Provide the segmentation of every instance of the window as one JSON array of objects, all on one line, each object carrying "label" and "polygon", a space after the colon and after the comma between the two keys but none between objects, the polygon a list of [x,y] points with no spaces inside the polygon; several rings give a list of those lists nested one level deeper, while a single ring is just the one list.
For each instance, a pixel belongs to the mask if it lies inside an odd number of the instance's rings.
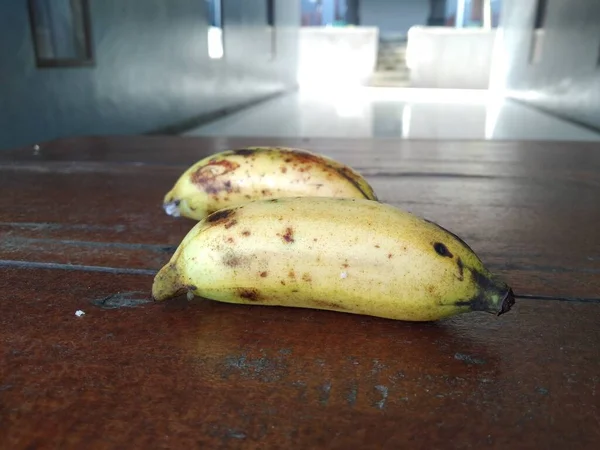
[{"label": "window", "polygon": [[28,4],[33,43],[36,59],[37,67],[55,67],[92,65],[93,61],[88,0],[29,0]]},{"label": "window", "polygon": [[530,63],[538,64],[541,60],[543,44],[545,29],[544,31],[546,16],[547,4],[547,0],[537,0],[534,20],[529,59],[530,57]]},{"label": "window", "polygon": [[267,4],[267,23],[269,27],[274,27],[275,25],[275,0],[266,0]]},{"label": "window", "polygon": [[205,0],[206,2],[208,18],[208,50],[209,58],[214,59],[219,59],[223,58],[224,54],[223,24],[222,5],[222,0]]},{"label": "window", "polygon": [[276,42],[275,9],[275,0],[266,0],[267,6],[267,32],[268,30],[271,46],[271,59],[274,59],[276,54]]},{"label": "window", "polygon": [[545,20],[547,4],[547,0],[537,0],[537,5],[535,13],[535,18],[534,29],[543,29],[545,24]]},{"label": "window", "polygon": [[433,24],[440,26],[446,26],[460,28],[481,28],[487,30],[498,27],[502,8],[502,0],[431,0],[430,9],[431,19],[434,20]]},{"label": "window", "polygon": [[[301,26],[345,26],[349,24],[349,17],[353,22],[358,22],[359,0],[303,0],[301,3]],[[366,2],[371,0],[362,0]]]}]

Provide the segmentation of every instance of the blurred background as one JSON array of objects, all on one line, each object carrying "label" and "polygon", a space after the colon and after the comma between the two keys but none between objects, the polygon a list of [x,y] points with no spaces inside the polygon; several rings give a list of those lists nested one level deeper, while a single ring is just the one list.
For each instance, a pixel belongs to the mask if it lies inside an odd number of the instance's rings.
[{"label": "blurred background", "polygon": [[87,135],[169,134],[190,136],[341,137],[425,139],[568,140],[596,141],[600,136],[600,0],[13,0],[0,2],[0,149],[26,146],[61,137]]}]

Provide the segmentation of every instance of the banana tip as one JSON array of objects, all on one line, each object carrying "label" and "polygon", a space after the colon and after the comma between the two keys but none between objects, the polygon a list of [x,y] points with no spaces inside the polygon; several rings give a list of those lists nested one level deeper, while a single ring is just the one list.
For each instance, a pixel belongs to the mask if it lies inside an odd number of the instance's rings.
[{"label": "banana tip", "polygon": [[515,299],[513,291],[509,288],[506,293],[501,303],[499,312],[496,314],[499,316],[509,311],[515,303]]},{"label": "banana tip", "polygon": [[180,205],[180,200],[178,199],[173,199],[175,200],[167,201],[163,204],[163,208],[167,215],[175,217],[179,217],[181,216],[181,212],[179,207]]}]

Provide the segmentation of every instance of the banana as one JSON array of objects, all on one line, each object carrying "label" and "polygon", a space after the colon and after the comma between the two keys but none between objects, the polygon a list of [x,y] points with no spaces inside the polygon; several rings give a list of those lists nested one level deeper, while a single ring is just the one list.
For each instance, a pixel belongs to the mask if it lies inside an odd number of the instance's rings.
[{"label": "banana", "polygon": [[373,190],[366,180],[352,168],[327,157],[296,148],[276,147],[249,147],[242,149],[225,151],[202,159],[187,169],[179,178],[173,187],[164,197],[163,206],[166,213],[173,216],[182,216],[197,220],[202,219],[212,212],[249,201],[267,198],[297,196],[339,197],[377,199]]},{"label": "banana", "polygon": [[387,204],[367,199],[288,197],[268,200],[257,200],[217,211],[197,223],[184,238],[169,261],[155,276],[152,289],[153,299],[159,301],[185,294],[230,303],[298,307],[329,310],[409,321],[432,321],[471,311],[485,311],[499,315],[508,311],[515,302],[511,288],[492,275],[469,246],[456,236],[438,225]]}]

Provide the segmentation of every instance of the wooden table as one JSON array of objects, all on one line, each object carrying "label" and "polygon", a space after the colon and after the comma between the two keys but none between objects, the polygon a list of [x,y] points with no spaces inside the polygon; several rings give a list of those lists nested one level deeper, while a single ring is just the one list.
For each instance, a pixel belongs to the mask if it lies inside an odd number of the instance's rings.
[{"label": "wooden table", "polygon": [[[0,447],[4,449],[195,448],[299,449],[500,448],[600,448],[600,152],[597,144],[567,143],[381,141],[369,140],[214,139],[166,137],[92,137],[60,140],[0,153]],[[476,312],[436,323],[415,324],[333,312],[224,304],[206,300],[150,302],[149,292],[155,271],[163,265],[193,222],[166,216],[161,207],[162,197],[185,167],[211,152],[259,144],[296,146],[327,154],[357,168],[369,178],[381,199],[435,221],[464,237],[489,267],[505,277],[520,297],[512,311],[500,317]]]}]

